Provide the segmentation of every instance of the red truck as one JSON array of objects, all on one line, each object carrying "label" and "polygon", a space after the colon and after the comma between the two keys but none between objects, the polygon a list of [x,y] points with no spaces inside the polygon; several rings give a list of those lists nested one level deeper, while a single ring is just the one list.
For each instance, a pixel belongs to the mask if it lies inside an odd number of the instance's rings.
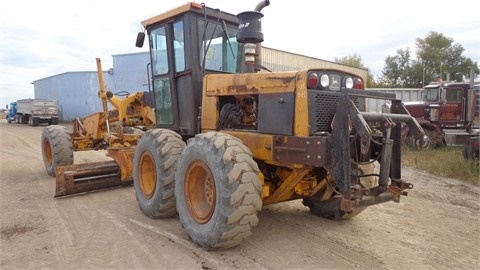
[{"label": "red truck", "polygon": [[445,145],[448,137],[448,142],[455,145],[464,145],[464,156],[467,158],[479,157],[479,147],[478,142],[480,122],[479,118],[480,106],[480,83],[476,83],[472,80],[469,82],[434,82],[427,85],[422,89],[422,99],[418,101],[404,102],[405,107],[412,116],[415,117],[424,130],[426,135],[422,138],[413,138],[405,127],[404,134],[406,137],[406,141],[409,146],[420,148],[433,148]]}]

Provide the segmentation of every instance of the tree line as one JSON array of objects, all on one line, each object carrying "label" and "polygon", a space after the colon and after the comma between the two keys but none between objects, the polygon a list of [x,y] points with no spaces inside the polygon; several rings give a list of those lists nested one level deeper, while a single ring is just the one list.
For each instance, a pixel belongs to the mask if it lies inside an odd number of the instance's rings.
[{"label": "tree line", "polygon": [[480,74],[478,63],[473,61],[469,58],[463,56],[464,48],[459,43],[454,43],[453,39],[445,36],[441,33],[432,31],[424,38],[417,38],[415,44],[415,53],[413,54],[410,48],[397,49],[395,56],[387,56],[385,60],[385,65],[380,76],[374,78],[369,69],[362,62],[361,56],[357,54],[339,58],[335,58],[335,62],[368,70],[367,85],[370,88],[420,88],[432,81],[444,80],[455,81],[462,81],[469,80],[470,74],[472,67],[475,76]]}]

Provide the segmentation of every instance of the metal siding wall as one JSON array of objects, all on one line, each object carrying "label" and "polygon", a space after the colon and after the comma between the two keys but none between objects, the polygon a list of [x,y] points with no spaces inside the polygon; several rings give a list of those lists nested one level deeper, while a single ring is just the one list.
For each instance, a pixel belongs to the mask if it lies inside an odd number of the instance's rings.
[{"label": "metal siding wall", "polygon": [[262,57],[262,65],[273,71],[289,71],[302,69],[307,68],[332,68],[344,70],[359,75],[366,83],[367,74],[367,70],[358,68],[351,67],[344,65],[310,57],[291,53],[270,48],[266,47],[262,47],[261,55]]},{"label": "metal siding wall", "polygon": [[[404,102],[411,101],[416,101],[420,100],[421,96],[421,89],[415,88],[367,88],[367,90],[377,91],[385,93],[394,93],[397,99],[401,99],[403,103]],[[387,100],[373,99],[367,99],[367,111],[372,112],[381,112],[381,106],[387,102]]]},{"label": "metal siding wall", "polygon": [[150,83],[148,80],[147,71],[147,66],[150,62],[150,60],[148,52],[141,52],[143,53],[126,54],[113,56],[113,76],[114,88],[116,92],[125,91],[132,93],[140,91],[148,91],[148,87]]},{"label": "metal siding wall", "polygon": [[[60,107],[60,121],[71,121],[76,117],[83,117],[102,110],[101,102],[98,96],[99,87],[97,73],[95,72],[69,72],[50,77],[34,82],[34,92],[35,98],[40,98],[58,100]],[[111,85],[112,78],[108,74],[104,73],[105,81],[107,88]]]}]

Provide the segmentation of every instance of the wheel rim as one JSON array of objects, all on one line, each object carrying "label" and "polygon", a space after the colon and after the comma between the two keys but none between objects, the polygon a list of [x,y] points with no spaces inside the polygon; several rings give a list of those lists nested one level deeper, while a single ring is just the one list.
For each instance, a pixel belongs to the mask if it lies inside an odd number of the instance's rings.
[{"label": "wheel rim", "polygon": [[48,139],[45,139],[43,144],[44,148],[44,152],[46,161],[49,166],[51,166],[53,162],[51,147]]},{"label": "wheel rim", "polygon": [[143,194],[147,198],[151,198],[155,192],[156,184],[156,173],[154,160],[152,154],[148,151],[146,151],[141,154],[139,165],[139,182],[140,188]]},{"label": "wheel rim", "polygon": [[206,164],[200,161],[195,161],[188,167],[185,177],[185,186],[184,191],[185,199],[189,213],[197,223],[203,224],[209,221],[213,214],[215,209],[216,197],[216,192],[214,179],[210,170]]},{"label": "wheel rim", "polygon": [[[417,146],[423,148],[429,148],[431,143],[430,137],[428,135],[424,135],[423,137],[423,141],[419,140],[417,142]],[[427,132],[426,130],[425,132]]]}]

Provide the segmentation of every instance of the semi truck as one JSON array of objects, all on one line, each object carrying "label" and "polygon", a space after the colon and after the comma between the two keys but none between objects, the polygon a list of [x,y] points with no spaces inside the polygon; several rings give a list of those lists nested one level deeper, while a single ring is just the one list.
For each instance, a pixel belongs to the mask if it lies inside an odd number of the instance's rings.
[{"label": "semi truck", "polygon": [[446,144],[464,146],[464,157],[468,159],[479,157],[479,149],[478,144],[480,133],[480,83],[473,80],[473,74],[471,74],[471,82],[455,82],[445,81],[433,82],[425,86],[422,90],[422,97],[420,101],[404,102],[404,105],[410,114],[415,117],[426,133],[422,138],[415,139],[408,134],[408,127],[405,132],[407,144],[413,147],[420,148],[433,148],[440,147]]},{"label": "semi truck", "polygon": [[54,125],[58,124],[59,120],[59,107],[58,102],[54,100],[38,99],[21,99],[10,103],[9,111],[6,116],[7,122],[10,123],[28,124],[31,126],[37,126],[42,123],[45,123],[49,125]]}]

